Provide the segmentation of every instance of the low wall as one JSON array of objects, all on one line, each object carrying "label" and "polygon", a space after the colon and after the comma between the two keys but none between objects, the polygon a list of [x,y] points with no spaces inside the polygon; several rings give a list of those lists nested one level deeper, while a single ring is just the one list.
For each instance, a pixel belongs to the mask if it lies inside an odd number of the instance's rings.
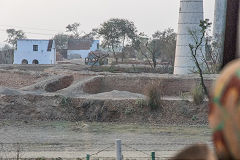
[{"label": "low wall", "polygon": [[[150,84],[152,84],[160,82],[161,86],[160,90],[162,90],[164,95],[169,96],[178,96],[183,93],[188,92],[189,92],[200,83],[200,79],[196,76],[180,77],[181,76],[167,75],[162,75],[156,76],[152,75],[146,76],[147,75],[141,76],[137,76],[139,75],[134,76],[126,75],[127,76],[121,75],[118,75],[114,76],[107,76],[97,77],[86,83],[84,87],[83,88],[84,92],[91,94],[95,94],[105,92],[109,92],[114,90],[125,91],[136,93],[144,94],[146,87]],[[205,80],[206,85],[208,89],[210,89],[212,84],[215,80],[215,77],[206,77]]]}]

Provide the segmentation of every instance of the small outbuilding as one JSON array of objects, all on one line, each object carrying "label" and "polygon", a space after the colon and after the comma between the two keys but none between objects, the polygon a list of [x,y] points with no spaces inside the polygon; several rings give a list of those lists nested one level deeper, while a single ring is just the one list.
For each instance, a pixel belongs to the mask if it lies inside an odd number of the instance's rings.
[{"label": "small outbuilding", "polygon": [[80,39],[71,39],[68,41],[68,45],[67,54],[68,59],[77,59],[81,58],[83,59],[87,58],[89,53],[92,52],[97,51],[99,48],[99,40]]}]

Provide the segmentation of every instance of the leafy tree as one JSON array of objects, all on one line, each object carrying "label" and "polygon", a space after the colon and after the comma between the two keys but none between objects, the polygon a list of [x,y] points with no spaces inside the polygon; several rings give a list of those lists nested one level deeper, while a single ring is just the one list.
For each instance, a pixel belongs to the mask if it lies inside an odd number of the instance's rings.
[{"label": "leafy tree", "polygon": [[6,42],[10,44],[15,48],[17,43],[17,40],[21,39],[25,39],[26,37],[25,33],[21,30],[9,29],[6,30],[6,31],[8,35],[8,37],[6,41]]},{"label": "leafy tree", "polygon": [[177,35],[172,28],[169,28],[163,31],[159,31],[155,32],[152,36],[157,42],[157,45],[159,45],[159,49],[157,54],[158,58],[159,56],[163,59],[168,61],[169,63],[173,65],[174,63],[175,56],[176,44],[176,39]]},{"label": "leafy tree", "polygon": [[97,29],[92,29],[92,31],[88,33],[85,33],[82,37],[82,39],[87,39],[92,40],[96,38],[97,37],[98,37]]},{"label": "leafy tree", "polygon": [[70,37],[69,35],[62,33],[58,33],[60,34],[56,34],[53,38],[55,41],[56,45],[56,49],[67,49],[68,43],[68,41]]},{"label": "leafy tree", "polygon": [[10,45],[6,44],[1,48],[0,49],[2,51],[4,51],[13,49]]},{"label": "leafy tree", "polygon": [[132,45],[126,45],[123,49],[122,53],[123,52],[125,53],[123,53],[125,57],[126,58],[136,58],[137,56],[137,52]]},{"label": "leafy tree", "polygon": [[155,40],[155,39],[149,37],[143,33],[141,33],[137,36],[136,36],[133,42],[133,47],[145,57],[152,69],[155,69],[157,65],[157,55],[159,51],[159,40]]},{"label": "leafy tree", "polygon": [[79,27],[80,29],[80,23],[75,22],[75,23],[67,25],[66,28],[66,32],[70,33],[73,38],[77,39],[81,38],[82,31],[80,31]]},{"label": "leafy tree", "polygon": [[116,50],[120,48],[121,50],[122,57],[122,61],[123,61],[124,55],[123,48],[127,45],[131,44],[134,37],[136,36],[137,30],[133,22],[126,20],[128,19],[123,19],[113,18],[103,23],[99,29],[97,31],[98,35],[103,39],[102,46],[105,48],[111,49],[116,60],[117,63],[118,59],[116,55]]}]

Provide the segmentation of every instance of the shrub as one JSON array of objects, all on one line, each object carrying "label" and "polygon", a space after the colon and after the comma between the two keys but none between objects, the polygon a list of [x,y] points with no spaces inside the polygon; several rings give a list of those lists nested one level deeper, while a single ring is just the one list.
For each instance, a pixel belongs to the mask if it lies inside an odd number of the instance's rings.
[{"label": "shrub", "polygon": [[72,102],[71,98],[62,96],[62,98],[60,104],[61,106],[66,107],[70,106]]},{"label": "shrub", "polygon": [[204,99],[204,94],[202,86],[198,85],[197,87],[193,89],[192,94],[194,104],[198,105],[203,103]]},{"label": "shrub", "polygon": [[147,97],[147,101],[149,108],[150,106],[152,110],[161,109],[162,107],[162,100],[163,92],[163,88],[160,82],[154,82],[156,83],[152,83],[148,85],[147,86],[144,90],[145,94]]},{"label": "shrub", "polygon": [[147,102],[143,99],[137,99],[135,103],[138,107],[143,108],[146,106],[147,106]]},{"label": "shrub", "polygon": [[195,121],[199,119],[194,115],[193,114],[192,121]]},{"label": "shrub", "polygon": [[131,107],[129,107],[125,109],[125,115],[130,115],[135,112],[135,109]]}]

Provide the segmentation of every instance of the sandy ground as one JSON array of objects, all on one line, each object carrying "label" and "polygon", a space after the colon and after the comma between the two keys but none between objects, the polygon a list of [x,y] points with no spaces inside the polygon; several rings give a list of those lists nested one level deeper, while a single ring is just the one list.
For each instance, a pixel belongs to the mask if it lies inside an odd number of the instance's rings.
[{"label": "sandy ground", "polygon": [[211,132],[207,126],[153,126],[149,124],[133,124],[85,123],[81,122],[77,123],[65,122],[37,122],[29,124],[12,122],[0,122],[0,157],[7,158],[12,158],[16,156],[16,149],[20,147],[21,151],[20,154],[22,158],[34,158],[41,157],[54,158],[58,157],[67,158],[79,158],[84,157],[88,154],[93,154],[108,147],[108,149],[93,156],[94,157],[115,157],[115,146],[114,144],[116,139],[121,139],[123,144],[122,148],[124,157],[140,157],[136,159],[144,159],[149,158],[152,151],[156,151],[156,156],[161,159],[173,156],[176,152],[189,145],[197,143],[207,143],[211,148]]}]

